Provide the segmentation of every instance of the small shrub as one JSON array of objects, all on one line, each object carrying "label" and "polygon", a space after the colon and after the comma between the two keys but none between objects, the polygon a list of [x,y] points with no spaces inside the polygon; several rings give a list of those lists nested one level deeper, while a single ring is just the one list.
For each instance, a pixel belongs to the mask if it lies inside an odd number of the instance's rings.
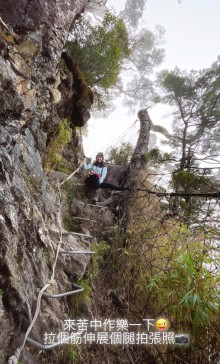
[{"label": "small shrub", "polygon": [[104,255],[109,251],[110,247],[105,241],[100,241],[100,242],[92,244],[92,249],[96,252],[93,256],[89,268],[86,273],[86,277],[82,279],[80,279],[77,283],[78,285],[84,288],[84,290],[74,297],[74,301],[72,301],[72,313],[74,316],[78,314],[78,312],[80,312],[82,304],[83,303],[90,305],[91,301],[91,296],[92,284],[94,277],[98,274],[101,264],[102,263],[104,259]]},{"label": "small shrub", "polygon": [[120,164],[125,164],[129,163],[130,160],[133,152],[133,146],[129,143],[124,142],[118,147],[113,147],[109,149],[108,154],[108,160],[113,163]]},{"label": "small shrub", "polygon": [[61,363],[70,364],[74,363],[75,364],[77,363],[80,356],[80,354],[81,348],[78,346],[74,344],[64,344],[66,345],[59,346],[59,347],[52,350],[46,351],[44,350],[40,350],[37,354],[38,359],[43,363],[48,363],[59,364]]},{"label": "small shrub", "polygon": [[48,255],[48,251],[47,253],[46,249],[42,248],[40,248],[38,252],[38,255],[41,261],[47,264],[49,259]]},{"label": "small shrub", "polygon": [[63,120],[59,125],[57,130],[49,145],[48,151],[46,157],[45,156],[44,167],[48,170],[50,170],[56,168],[62,161],[62,152],[66,144],[67,144],[71,141],[72,137],[72,130],[70,126],[69,122],[67,119],[63,119]]},{"label": "small shrub", "polygon": [[153,148],[144,156],[145,160],[147,163],[160,164],[168,162],[171,158],[171,154],[166,152],[164,153],[163,153],[157,148]]},{"label": "small shrub", "polygon": [[173,173],[172,181],[175,188],[178,188],[179,191],[188,192],[186,193],[193,192],[197,192],[204,191],[204,189],[210,189],[209,183],[209,179],[205,176],[198,176],[192,172],[186,171],[181,170],[181,171]]},{"label": "small shrub", "polygon": [[71,217],[67,217],[67,216],[63,218],[63,222],[64,228],[66,231],[81,233],[81,228],[78,222]]},{"label": "small shrub", "polygon": [[38,190],[39,190],[41,182],[37,179],[24,173],[23,172],[23,177],[26,184],[32,196],[35,196],[36,195]]}]

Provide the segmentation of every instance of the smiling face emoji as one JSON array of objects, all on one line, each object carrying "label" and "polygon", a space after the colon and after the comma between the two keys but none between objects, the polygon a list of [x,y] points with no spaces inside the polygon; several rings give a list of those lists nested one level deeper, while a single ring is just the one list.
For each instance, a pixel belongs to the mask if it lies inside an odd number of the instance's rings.
[{"label": "smiling face emoji", "polygon": [[163,318],[161,318],[157,320],[155,325],[157,330],[161,332],[167,331],[169,326],[169,321]]}]

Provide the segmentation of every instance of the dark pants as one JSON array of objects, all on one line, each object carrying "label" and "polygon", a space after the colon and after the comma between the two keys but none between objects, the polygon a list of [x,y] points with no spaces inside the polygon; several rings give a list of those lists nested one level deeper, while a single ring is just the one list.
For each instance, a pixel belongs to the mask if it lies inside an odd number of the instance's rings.
[{"label": "dark pants", "polygon": [[98,176],[94,174],[95,175],[92,175],[88,176],[85,180],[86,187],[88,191],[94,192],[99,189],[97,188],[105,189],[109,189],[119,191],[125,191],[127,188],[123,186],[117,186],[107,182],[102,182],[104,183],[99,184],[99,180]]}]

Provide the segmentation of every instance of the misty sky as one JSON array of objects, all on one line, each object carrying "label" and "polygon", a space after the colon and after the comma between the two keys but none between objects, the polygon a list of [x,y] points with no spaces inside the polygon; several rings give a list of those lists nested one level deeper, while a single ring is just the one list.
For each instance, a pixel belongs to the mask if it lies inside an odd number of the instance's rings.
[{"label": "misty sky", "polygon": [[[166,31],[164,37],[165,41],[163,45],[166,55],[165,60],[159,69],[173,69],[176,65],[180,68],[189,70],[194,69],[207,68],[215,61],[220,53],[218,43],[218,38],[220,34],[220,1],[216,0],[182,0],[181,4],[176,0],[148,0],[146,4],[141,26],[148,28],[152,32],[157,24],[164,27]],[[118,100],[116,110],[105,119],[97,119],[91,118],[89,122],[89,134],[84,143],[85,154],[89,157],[93,157],[99,151],[104,151],[107,145],[112,145],[117,137],[122,134],[125,129],[137,119],[136,112],[132,114],[126,109],[121,106]],[[169,123],[167,116],[167,108],[160,106],[149,111],[152,121],[157,124],[160,124],[166,127]],[[108,0],[107,5],[113,6],[116,11],[123,10],[125,1],[121,0]]]}]

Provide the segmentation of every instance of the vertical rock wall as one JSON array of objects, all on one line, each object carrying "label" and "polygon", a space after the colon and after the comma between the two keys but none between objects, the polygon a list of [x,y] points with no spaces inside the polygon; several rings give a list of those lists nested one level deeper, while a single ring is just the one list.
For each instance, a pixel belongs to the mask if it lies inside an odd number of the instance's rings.
[{"label": "vertical rock wall", "polygon": [[[47,131],[52,129],[60,120],[55,107],[59,99],[59,91],[55,90],[58,73],[57,66],[70,29],[73,24],[75,16],[81,11],[87,0],[18,0],[6,0],[0,3],[0,159],[0,304],[1,333],[0,338],[0,362],[4,363],[16,347],[15,339],[24,333],[33,317],[38,291],[49,279],[59,237],[57,218],[58,198],[56,189],[52,188],[44,172],[42,165],[42,158],[45,153],[47,141]],[[43,303],[42,312],[31,335],[42,342],[44,329],[55,327],[68,311],[64,302],[54,300]],[[82,262],[71,260],[67,266],[65,259],[60,259],[58,266],[59,282],[54,289],[58,291],[65,291],[72,288],[73,277],[79,277],[83,275],[88,259],[82,257]],[[72,237],[65,244],[75,246],[80,244]],[[28,362],[24,356],[22,363]]]}]

